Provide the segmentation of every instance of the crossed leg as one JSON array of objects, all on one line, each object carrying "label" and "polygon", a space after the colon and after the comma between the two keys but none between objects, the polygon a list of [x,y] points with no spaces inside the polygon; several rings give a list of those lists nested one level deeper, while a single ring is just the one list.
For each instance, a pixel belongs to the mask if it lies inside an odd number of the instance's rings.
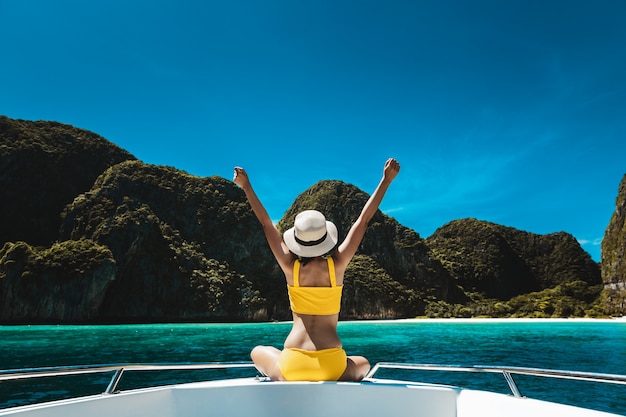
[{"label": "crossed leg", "polygon": [[[285,379],[280,370],[279,365],[280,350],[272,346],[256,346],[251,352],[251,357],[257,369],[264,375],[275,381],[284,381]],[[358,381],[362,380],[370,369],[370,363],[364,356],[347,356],[347,368],[339,379],[340,381]]]},{"label": "crossed leg", "polygon": [[264,375],[275,381],[281,381],[285,380],[280,371],[278,364],[281,351],[273,346],[256,346],[251,352],[251,357],[257,369]]},{"label": "crossed leg", "polygon": [[346,369],[342,375],[339,380],[344,381],[358,381],[362,380],[370,369],[370,363],[365,357],[361,356],[347,356],[347,365]]}]

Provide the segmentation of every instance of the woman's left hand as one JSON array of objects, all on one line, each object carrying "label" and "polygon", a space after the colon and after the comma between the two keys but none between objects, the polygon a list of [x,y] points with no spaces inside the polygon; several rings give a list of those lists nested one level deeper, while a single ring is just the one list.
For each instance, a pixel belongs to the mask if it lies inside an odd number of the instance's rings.
[{"label": "woman's left hand", "polygon": [[244,188],[250,184],[249,178],[245,170],[241,167],[235,167],[234,170],[234,175],[233,180],[239,187]]}]

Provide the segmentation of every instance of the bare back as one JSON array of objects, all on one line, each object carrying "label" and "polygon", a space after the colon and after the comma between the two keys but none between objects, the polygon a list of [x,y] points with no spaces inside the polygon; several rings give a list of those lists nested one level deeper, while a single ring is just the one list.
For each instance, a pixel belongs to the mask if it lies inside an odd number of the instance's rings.
[{"label": "bare back", "polygon": [[[318,350],[339,347],[343,347],[337,333],[337,326],[339,314],[327,315],[314,315],[293,313],[293,327],[284,344],[284,348],[297,348],[307,350]],[[330,286],[330,276],[326,259],[319,257],[311,260],[300,268],[299,279],[299,285],[306,287],[326,287]],[[337,285],[342,285],[344,272],[343,268],[336,268],[335,273],[336,275]],[[286,274],[287,285],[293,285],[293,274]]]}]

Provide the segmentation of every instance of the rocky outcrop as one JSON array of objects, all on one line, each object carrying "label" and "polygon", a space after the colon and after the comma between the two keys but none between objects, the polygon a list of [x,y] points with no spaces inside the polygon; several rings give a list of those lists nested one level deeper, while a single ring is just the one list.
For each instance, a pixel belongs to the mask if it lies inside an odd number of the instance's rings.
[{"label": "rocky outcrop", "polygon": [[426,240],[435,255],[452,275],[460,286],[466,291],[483,293],[486,297],[507,300],[518,295],[555,287],[560,284],[583,280],[588,285],[598,285],[601,281],[600,268],[581,247],[573,236],[563,232],[544,235],[538,235],[483,221],[472,219],[461,219],[449,223],[441,227]]},{"label": "rocky outcrop", "polygon": [[33,245],[49,246],[57,238],[60,222],[60,214],[66,204],[71,203],[76,196],[90,189],[95,179],[110,166],[123,161],[135,159],[132,155],[96,134],[64,124],[53,122],[15,120],[0,115],[0,202],[0,245],[5,242],[25,241]]},{"label": "rocky outcrop", "polygon": [[608,292],[609,303],[614,313],[617,314],[626,315],[626,174],[620,184],[617,197],[615,210],[606,229],[602,244],[602,276],[603,282]]},{"label": "rocky outcrop", "polygon": [[277,300],[277,290],[265,284],[255,288],[253,282],[282,282],[276,275],[275,266],[260,227],[241,191],[231,182],[218,177],[199,178],[172,168],[147,165],[137,161],[128,161],[112,167],[99,177],[90,191],[77,197],[64,211],[60,240],[86,237],[110,248],[117,263],[117,279],[109,288],[100,311],[101,319],[110,321],[149,320],[242,320],[266,317],[280,312],[267,312],[269,300]]},{"label": "rocky outcrop", "polygon": [[6,243],[0,251],[0,319],[5,322],[83,322],[99,318],[102,302],[109,287],[115,279],[115,261],[109,249],[90,240],[82,239],[76,241],[68,241],[54,244],[49,248],[34,248],[24,242]]}]

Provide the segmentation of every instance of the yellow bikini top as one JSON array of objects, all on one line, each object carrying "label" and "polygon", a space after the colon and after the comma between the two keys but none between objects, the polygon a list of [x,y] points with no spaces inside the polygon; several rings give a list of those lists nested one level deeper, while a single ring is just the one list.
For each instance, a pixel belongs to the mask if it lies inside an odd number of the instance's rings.
[{"label": "yellow bikini top", "polygon": [[334,263],[331,257],[327,258],[331,287],[303,287],[299,285],[299,277],[300,263],[298,259],[294,262],[293,274],[294,286],[287,286],[292,311],[299,314],[322,315],[331,315],[339,313],[341,305],[341,300],[343,285],[337,285],[336,282]]}]

